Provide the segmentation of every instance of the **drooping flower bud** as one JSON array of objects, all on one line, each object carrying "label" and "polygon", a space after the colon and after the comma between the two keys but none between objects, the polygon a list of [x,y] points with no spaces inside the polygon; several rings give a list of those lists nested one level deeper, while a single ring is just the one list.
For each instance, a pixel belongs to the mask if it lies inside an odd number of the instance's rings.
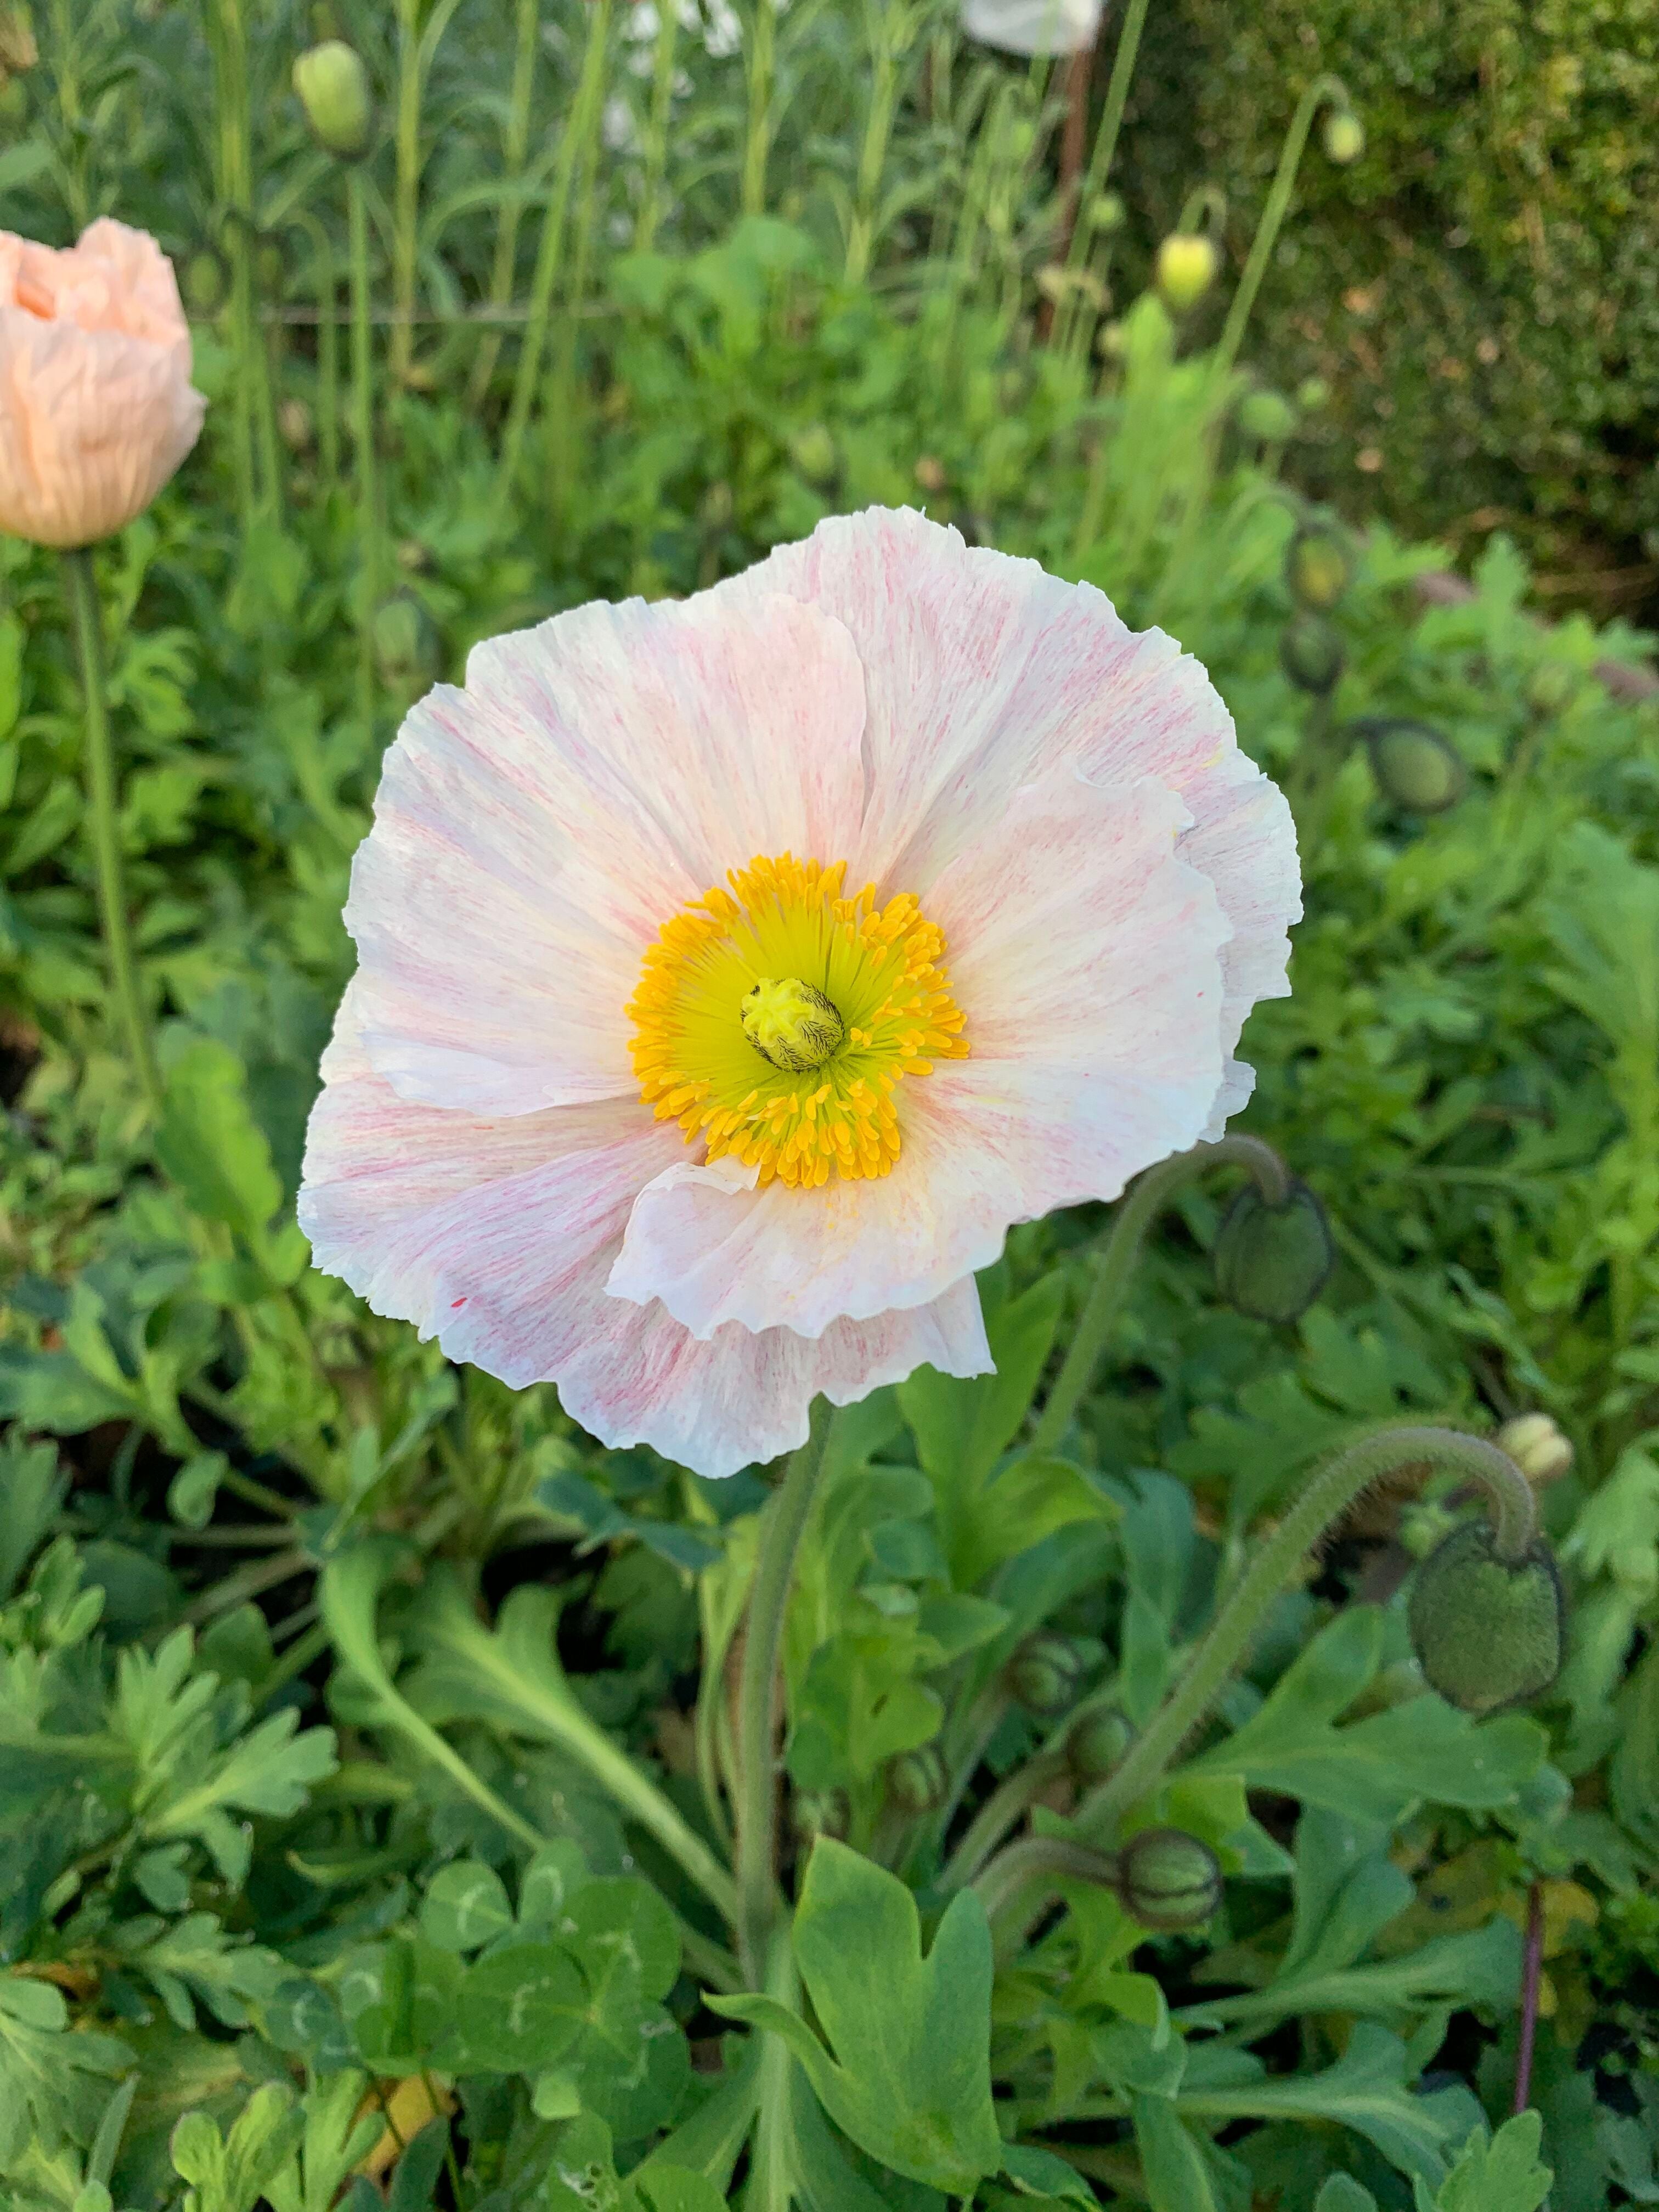
[{"label": "drooping flower bud", "polygon": [[1121,196],[1113,191],[1100,194],[1090,202],[1084,216],[1089,229],[1097,233],[1113,233],[1122,226],[1126,215],[1125,204]]},{"label": "drooping flower bud", "polygon": [[1162,241],[1156,258],[1155,279],[1157,288],[1166,306],[1177,314],[1190,310],[1208,290],[1218,272],[1218,252],[1210,239],[1200,234],[1174,233]]},{"label": "drooping flower bud", "polygon": [[1370,720],[1361,726],[1375,780],[1382,796],[1404,811],[1425,816],[1440,813],[1455,805],[1467,790],[1468,773],[1461,758],[1436,732],[1417,720],[1391,719]]},{"label": "drooping flower bud", "polygon": [[1065,1744],[1067,1761],[1076,1778],[1086,1782],[1100,1781],[1112,1773],[1121,1760],[1133,1734],[1125,1716],[1115,1711],[1104,1710],[1085,1715],[1073,1729]]},{"label": "drooping flower bud", "polygon": [[1013,1655],[1005,1672],[1005,1682],[1014,1701],[1031,1712],[1046,1715],[1061,1711],[1075,1699],[1085,1667],[1085,1655],[1073,1638],[1046,1632],[1028,1638]]},{"label": "drooping flower bud", "polygon": [[789,442],[790,457],[804,479],[816,486],[825,486],[833,481],[840,465],[834,435],[825,425],[820,422],[807,426],[793,434]]},{"label": "drooping flower bud", "polygon": [[1326,613],[1340,603],[1352,580],[1354,563],[1351,544],[1345,536],[1327,525],[1309,525],[1297,529],[1286,552],[1285,576],[1288,587],[1302,608]]},{"label": "drooping flower bud", "polygon": [[1558,1569],[1548,1547],[1538,1540],[1514,1563],[1498,1558],[1492,1527],[1484,1518],[1460,1525],[1419,1567],[1407,1615],[1411,1642],[1426,1680],[1448,1702],[1468,1712],[1483,1715],[1538,1695],[1553,1683],[1562,1664],[1565,1604]]},{"label": "drooping flower bud", "polygon": [[1318,1297],[1331,1273],[1335,1255],[1329,1226],[1320,1201],[1303,1182],[1292,1178],[1284,1202],[1275,1206],[1265,1199],[1253,1180],[1241,1189],[1217,1234],[1211,1257],[1218,1293],[1236,1310],[1249,1317],[1280,1324],[1297,1321]]},{"label": "drooping flower bud", "polygon": [[1365,144],[1365,133],[1359,118],[1351,108],[1339,108],[1328,112],[1323,122],[1322,134],[1324,149],[1328,159],[1336,166],[1350,166],[1362,155]]},{"label": "drooping flower bud", "polygon": [[1328,621],[1316,612],[1303,612],[1293,618],[1281,635],[1279,652],[1281,665],[1291,683],[1316,697],[1327,696],[1334,690],[1341,675],[1346,656],[1341,637]]},{"label": "drooping flower bud", "polygon": [[1270,389],[1259,389],[1247,394],[1237,407],[1237,422],[1243,435],[1267,443],[1280,443],[1293,434],[1297,426],[1296,412],[1282,394]]},{"label": "drooping flower bud", "polygon": [[441,655],[440,641],[431,619],[418,599],[408,592],[399,592],[382,603],[373,617],[372,637],[376,661],[383,681],[392,692],[410,698],[428,690],[437,677]]},{"label": "drooping flower bud", "polygon": [[943,1802],[948,1786],[948,1776],[942,1752],[934,1742],[898,1755],[889,1762],[886,1771],[888,1795],[901,1809],[913,1814],[923,1814]]},{"label": "drooping flower bud", "polygon": [[328,39],[298,57],[293,70],[293,84],[315,139],[325,151],[343,161],[359,161],[368,150],[374,134],[374,113],[367,73],[360,55],[342,40]]},{"label": "drooping flower bud", "polygon": [[1173,1827],[1146,1829],[1129,1839],[1119,1855],[1115,1891],[1124,1910],[1144,1926],[1171,1933],[1198,1926],[1213,1916],[1224,1893],[1222,1871],[1215,1853],[1198,1838]]},{"label": "drooping flower bud", "polygon": [[1553,1419],[1546,1413],[1535,1411],[1506,1421],[1498,1431],[1494,1441],[1516,1463],[1534,1488],[1557,1480],[1569,1472],[1574,1462],[1574,1447]]},{"label": "drooping flower bud", "polygon": [[222,303],[227,291],[227,273],[223,261],[210,247],[203,247],[191,256],[184,269],[183,294],[191,311],[204,317],[215,313]]},{"label": "drooping flower bud", "polygon": [[1316,374],[1305,378],[1297,387],[1296,394],[1297,405],[1306,414],[1320,412],[1329,403],[1330,387],[1326,380]]}]

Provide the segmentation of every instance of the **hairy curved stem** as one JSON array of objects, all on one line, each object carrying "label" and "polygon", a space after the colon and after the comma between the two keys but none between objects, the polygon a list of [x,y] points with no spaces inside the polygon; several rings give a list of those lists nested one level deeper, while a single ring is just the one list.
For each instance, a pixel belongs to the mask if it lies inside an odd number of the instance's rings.
[{"label": "hairy curved stem", "polygon": [[1075,1817],[1079,1829],[1097,1838],[1110,1838],[1125,1814],[1154,1789],[1186,1739],[1206,1716],[1231,1674],[1245,1656],[1265,1615],[1320,1536],[1371,1483],[1401,1468],[1422,1462],[1468,1477],[1481,1485],[1492,1509],[1498,1555],[1509,1560],[1521,1557],[1532,1541],[1537,1516],[1531,1487],[1510,1457],[1486,1440],[1436,1426],[1404,1425],[1368,1435],[1318,1469],[1237,1583],[1177,1686],[1106,1782],[1083,1802]]},{"label": "hairy curved stem", "polygon": [[352,325],[352,421],[361,570],[360,580],[358,695],[360,712],[367,729],[373,726],[374,698],[373,623],[379,595],[379,495],[376,473],[374,399],[368,226],[364,183],[359,165],[351,166],[347,179]]},{"label": "hairy curved stem", "polygon": [[1113,1883],[1117,1873],[1116,1856],[1059,1838],[1033,1836],[1011,1846],[991,1862],[974,1885],[986,1907],[988,1917],[994,1923],[1017,1899],[1030,1908],[1053,1894],[1057,1883],[1067,1881],[1085,1881],[1102,1887]]},{"label": "hairy curved stem", "polygon": [[119,841],[118,778],[107,703],[100,606],[90,548],[77,548],[63,554],[64,585],[82,681],[86,720],[85,763],[88,793],[88,819],[112,996],[139,1086],[152,1115],[161,1111],[162,1092],[133,957]]},{"label": "hairy curved stem", "polygon": [[748,45],[748,122],[742,181],[741,208],[744,216],[764,213],[767,167],[771,134],[776,27],[776,0],[755,0],[752,34]]},{"label": "hairy curved stem", "polygon": [[774,1733],[775,1683],[793,1565],[823,1467],[830,1418],[827,1401],[814,1401],[808,1440],[794,1455],[769,1507],[748,1609],[739,1696],[736,1860],[738,1932],[742,1960],[755,1988],[765,1966],[776,1902],[777,1798]]},{"label": "hairy curved stem", "polygon": [[1275,1151],[1255,1138],[1231,1133],[1213,1143],[1201,1144],[1148,1170],[1137,1180],[1118,1206],[1092,1286],[1066,1358],[1030,1438],[1033,1449],[1051,1449],[1058,1443],[1089,1388],[1126,1296],[1146,1234],[1155,1218],[1184,1182],[1213,1165],[1238,1164],[1249,1168],[1266,1201],[1282,1205],[1289,1189],[1288,1173]]},{"label": "hairy curved stem", "polygon": [[1243,333],[1288,208],[1300,161],[1315,116],[1327,101],[1346,107],[1349,104],[1347,92],[1339,78],[1328,74],[1316,77],[1304,94],[1285,136],[1276,173],[1213,358],[1213,374],[1223,381],[1236,360]]}]

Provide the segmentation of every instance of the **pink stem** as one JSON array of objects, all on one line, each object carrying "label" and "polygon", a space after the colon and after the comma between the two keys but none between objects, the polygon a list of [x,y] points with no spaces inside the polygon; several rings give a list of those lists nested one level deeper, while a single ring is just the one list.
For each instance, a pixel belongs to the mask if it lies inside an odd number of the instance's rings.
[{"label": "pink stem", "polygon": [[1539,2007],[1544,1938],[1544,1916],[1541,1883],[1535,1878],[1529,1886],[1522,1986],[1522,2002],[1513,2107],[1516,2115],[1524,2112],[1528,2106]]}]

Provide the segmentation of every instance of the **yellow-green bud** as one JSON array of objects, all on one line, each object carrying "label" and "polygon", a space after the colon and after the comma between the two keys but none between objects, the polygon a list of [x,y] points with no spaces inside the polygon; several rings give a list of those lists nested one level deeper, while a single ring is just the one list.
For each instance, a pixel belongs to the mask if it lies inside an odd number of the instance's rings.
[{"label": "yellow-green bud", "polygon": [[1293,618],[1281,635],[1279,652],[1281,665],[1291,684],[1316,696],[1328,696],[1340,679],[1346,659],[1341,636],[1321,614],[1304,611]]},{"label": "yellow-green bud", "polygon": [[1066,1741],[1066,1759],[1074,1775],[1080,1780],[1090,1782],[1105,1779],[1121,1762],[1132,1739],[1132,1729],[1123,1714],[1107,1709],[1086,1715],[1077,1723]]},{"label": "yellow-green bud", "polygon": [[1085,212],[1085,219],[1088,228],[1095,232],[1109,233],[1121,228],[1125,219],[1125,204],[1120,195],[1113,191],[1105,191],[1091,200]]},{"label": "yellow-green bud", "polygon": [[1577,671],[1559,661],[1540,662],[1527,681],[1526,694],[1528,705],[1536,712],[1545,714],[1559,714],[1571,700],[1579,683]]},{"label": "yellow-green bud", "polygon": [[1310,414],[1321,411],[1329,403],[1330,387],[1325,379],[1316,374],[1304,379],[1297,387],[1296,397],[1297,404],[1304,413]]},{"label": "yellow-green bud", "polygon": [[1338,166],[1351,166],[1364,151],[1365,134],[1360,119],[1352,109],[1340,108],[1328,112],[1323,121],[1322,137],[1328,159]]},{"label": "yellow-green bud", "polygon": [[888,1794],[901,1809],[911,1814],[923,1814],[943,1802],[948,1785],[948,1775],[942,1753],[936,1744],[930,1743],[891,1759],[886,1769]]},{"label": "yellow-green bud", "polygon": [[1286,552],[1285,577],[1291,592],[1303,608],[1328,612],[1341,600],[1352,582],[1354,563],[1349,543],[1344,536],[1326,526],[1308,526],[1297,530]]},{"label": "yellow-green bud", "polygon": [[1437,814],[1455,805],[1467,790],[1467,771],[1461,758],[1442,738],[1424,724],[1408,720],[1374,720],[1361,726],[1374,776],[1381,793],[1401,810],[1420,815]]},{"label": "yellow-green bud", "polygon": [[1032,1712],[1043,1715],[1059,1713],[1075,1700],[1085,1663],[1084,1653],[1071,1638],[1045,1632],[1028,1638],[1008,1662],[1004,1681],[1015,1702]]},{"label": "yellow-green bud", "polygon": [[1295,412],[1286,399],[1276,391],[1261,389],[1247,393],[1239,404],[1236,419],[1243,435],[1267,443],[1280,443],[1292,434],[1297,424]]},{"label": "yellow-green bud", "polygon": [[205,246],[191,255],[185,265],[183,288],[185,299],[190,308],[203,316],[215,313],[223,301],[227,287],[225,267],[218,254]]},{"label": "yellow-green bud", "polygon": [[1316,1300],[1329,1276],[1334,1260],[1334,1248],[1322,1206],[1304,1183],[1293,1178],[1282,1204],[1272,1205],[1252,1181],[1241,1188],[1218,1233],[1211,1256],[1218,1293],[1237,1311],[1251,1318],[1278,1323],[1296,1322]]},{"label": "yellow-green bud", "polygon": [[793,1073],[823,1066],[842,1044],[846,1029],[840,1012],[822,992],[798,978],[762,977],[742,1000],[741,1018],[744,1032],[755,1049],[773,1066]]},{"label": "yellow-green bud", "polygon": [[1538,1487],[1565,1476],[1571,1468],[1575,1456],[1572,1444],[1550,1414],[1535,1411],[1508,1420],[1498,1430],[1493,1441],[1514,1461],[1531,1484]]},{"label": "yellow-green bud", "polygon": [[411,593],[401,592],[385,601],[374,612],[371,639],[382,679],[393,692],[410,699],[428,688],[437,677],[440,658],[440,643],[435,629],[423,606]]},{"label": "yellow-green bud", "polygon": [[1562,1662],[1565,1606],[1559,1571],[1547,1546],[1537,1540],[1514,1563],[1498,1558],[1493,1529],[1484,1518],[1460,1525],[1419,1567],[1407,1614],[1411,1643],[1427,1680],[1448,1702],[1469,1713],[1486,1714],[1536,1696],[1555,1681]]},{"label": "yellow-green bud", "polygon": [[1214,244],[1204,234],[1175,233],[1165,238],[1158,248],[1155,266],[1155,280],[1158,292],[1167,306],[1175,313],[1184,313],[1198,302],[1212,284],[1218,271],[1218,256]]},{"label": "yellow-green bud", "polygon": [[343,161],[360,160],[368,150],[374,133],[374,108],[365,66],[357,52],[343,40],[331,38],[300,55],[294,66],[293,82],[312,132],[324,149]]},{"label": "yellow-green bud", "polygon": [[1169,1933],[1199,1926],[1212,1917],[1221,1902],[1224,1878],[1215,1853],[1204,1843],[1176,1828],[1163,1827],[1144,1830],[1127,1841],[1119,1856],[1115,1889],[1124,1910],[1144,1926]]},{"label": "yellow-green bud", "polygon": [[819,487],[830,484],[836,474],[839,464],[836,443],[830,430],[822,423],[815,423],[795,433],[789,441],[790,455],[799,472],[808,483]]}]

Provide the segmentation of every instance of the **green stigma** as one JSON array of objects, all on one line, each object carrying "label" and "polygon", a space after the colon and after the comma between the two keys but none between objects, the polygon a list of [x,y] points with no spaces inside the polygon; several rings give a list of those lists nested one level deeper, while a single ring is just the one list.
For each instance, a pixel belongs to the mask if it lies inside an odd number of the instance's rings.
[{"label": "green stigma", "polygon": [[846,1030],[839,1012],[823,994],[799,979],[762,977],[745,995],[742,1003],[742,1027],[751,1045],[773,1066],[791,1073],[809,1071],[823,1064],[842,1044]]}]

